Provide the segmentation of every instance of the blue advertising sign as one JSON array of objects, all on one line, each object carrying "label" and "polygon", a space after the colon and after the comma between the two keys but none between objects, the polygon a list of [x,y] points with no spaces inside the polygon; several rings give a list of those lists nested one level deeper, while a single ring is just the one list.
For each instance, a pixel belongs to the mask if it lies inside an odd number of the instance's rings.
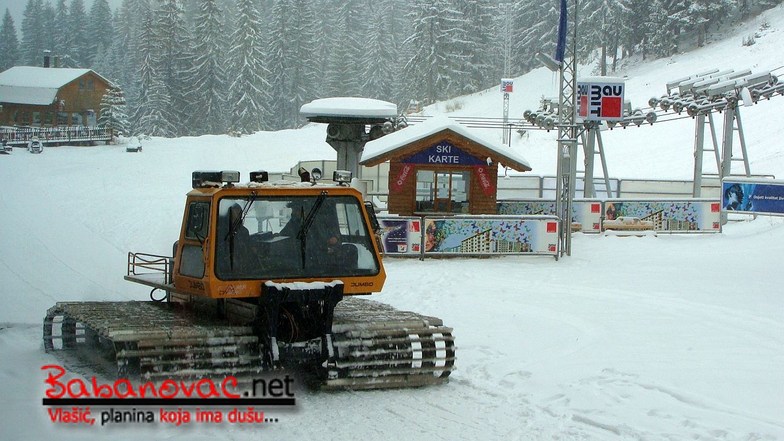
[{"label": "blue advertising sign", "polygon": [[422,150],[407,158],[403,159],[403,163],[418,164],[445,165],[454,165],[471,166],[486,165],[486,161],[470,154],[460,149],[447,141],[442,141],[426,149]]},{"label": "blue advertising sign", "polygon": [[726,180],[722,181],[722,209],[726,211],[731,211],[747,213],[762,214],[784,215],[784,181],[762,180]]}]

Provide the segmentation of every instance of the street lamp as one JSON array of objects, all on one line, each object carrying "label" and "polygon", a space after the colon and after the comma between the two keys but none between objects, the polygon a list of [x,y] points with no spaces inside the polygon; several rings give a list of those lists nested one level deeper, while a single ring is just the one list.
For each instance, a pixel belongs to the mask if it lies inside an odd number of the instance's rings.
[{"label": "street lamp", "polygon": [[535,58],[546,67],[550,70],[554,72],[558,72],[561,68],[562,63],[547,55],[541,52],[536,52]]}]

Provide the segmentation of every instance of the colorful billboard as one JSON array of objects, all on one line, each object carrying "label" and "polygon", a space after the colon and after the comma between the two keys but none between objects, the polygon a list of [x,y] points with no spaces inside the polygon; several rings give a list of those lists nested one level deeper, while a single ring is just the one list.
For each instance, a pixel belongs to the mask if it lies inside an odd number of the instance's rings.
[{"label": "colorful billboard", "polygon": [[[643,226],[647,229],[662,232],[720,232],[720,203],[715,200],[707,199],[661,200],[644,200],[618,199],[603,201],[587,199],[574,200],[572,223],[573,231],[596,233],[603,231],[603,223],[611,227],[641,229],[637,227]],[[504,215],[535,215],[540,214],[555,215],[555,200],[533,200],[506,200],[498,202],[498,213]],[[639,220],[640,224],[636,226],[635,220]],[[629,222],[635,223],[629,227]]]},{"label": "colorful billboard", "polygon": [[417,217],[401,217],[392,216],[388,217],[379,217],[379,221],[382,234],[381,239],[385,254],[412,255],[417,255],[421,254],[422,233],[421,222],[421,218]]},{"label": "colorful billboard", "polygon": [[516,216],[455,216],[451,217],[424,217],[424,254],[557,254],[558,222],[555,216],[530,216],[526,217]]},{"label": "colorful billboard", "polygon": [[722,180],[722,209],[728,212],[741,212],[745,213],[779,215],[784,214],[784,181],[778,180],[759,180],[734,178]]},{"label": "colorful billboard", "polygon": [[540,254],[555,255],[557,251],[558,225],[556,216],[486,216],[413,217],[379,216],[382,233],[382,241],[385,254],[403,256],[422,256],[444,254],[486,255],[491,254]]},{"label": "colorful billboard", "polygon": [[720,203],[714,200],[706,199],[678,200],[630,200],[618,199],[604,202],[603,212],[605,227],[616,227],[623,228],[636,220],[647,229],[662,232],[720,232]]},{"label": "colorful billboard", "polygon": [[[598,200],[581,199],[583,200],[574,200],[572,225],[573,231],[592,232],[596,233],[601,232],[602,208],[602,202]],[[554,200],[530,199],[532,200],[503,200],[497,202],[498,215],[555,215],[556,211],[556,204]]]}]

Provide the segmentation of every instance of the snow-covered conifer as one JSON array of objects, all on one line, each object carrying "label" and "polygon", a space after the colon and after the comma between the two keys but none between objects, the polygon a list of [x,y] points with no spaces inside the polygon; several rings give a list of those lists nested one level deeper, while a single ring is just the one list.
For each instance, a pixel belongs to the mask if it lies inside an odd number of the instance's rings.
[{"label": "snow-covered conifer", "polygon": [[230,81],[228,105],[230,109],[229,129],[233,132],[242,133],[252,133],[263,129],[268,115],[264,106],[269,100],[266,92],[269,88],[269,84],[265,80],[266,72],[262,63],[263,55],[263,43],[259,13],[253,0],[237,0],[237,27],[231,38],[232,45],[229,51]]},{"label": "snow-covered conifer", "polygon": [[224,35],[223,15],[216,0],[200,0],[200,7],[195,19],[196,27],[194,34],[195,53],[193,70],[189,73],[194,82],[191,87],[189,100],[193,103],[194,109],[191,119],[191,131],[198,133],[220,134],[226,132],[226,96],[227,92],[225,63],[226,57],[224,53],[226,42]]},{"label": "snow-covered conifer", "polygon": [[71,46],[67,49],[68,55],[73,61],[75,67],[90,67],[90,46],[89,21],[83,0],[72,0],[69,17],[69,31],[71,35],[70,42]]},{"label": "snow-covered conifer", "polygon": [[21,59],[24,64],[36,66],[40,65],[42,53],[45,48],[44,46],[43,33],[40,31],[43,25],[41,12],[43,8],[42,0],[28,0],[23,15],[21,30],[22,31],[21,54]]},{"label": "snow-covered conifer", "polygon": [[91,66],[100,55],[111,47],[114,33],[113,28],[113,20],[112,13],[107,0],[94,0],[89,15],[89,50],[87,56]]},{"label": "snow-covered conifer", "polygon": [[413,25],[413,32],[403,43],[409,46],[413,54],[404,67],[406,81],[412,86],[412,96],[430,103],[454,96],[461,92],[466,73],[465,63],[467,58],[460,47],[460,12],[453,8],[449,0],[416,0],[409,15]]},{"label": "snow-covered conifer", "polygon": [[14,66],[17,62],[19,58],[19,45],[16,28],[12,17],[8,9],[6,9],[2,23],[0,23],[0,72]]},{"label": "snow-covered conifer", "polygon": [[129,135],[129,119],[126,110],[126,102],[124,93],[120,87],[114,84],[107,89],[103,96],[100,105],[100,116],[98,120],[99,127],[103,127],[110,128],[114,134],[122,134]]}]

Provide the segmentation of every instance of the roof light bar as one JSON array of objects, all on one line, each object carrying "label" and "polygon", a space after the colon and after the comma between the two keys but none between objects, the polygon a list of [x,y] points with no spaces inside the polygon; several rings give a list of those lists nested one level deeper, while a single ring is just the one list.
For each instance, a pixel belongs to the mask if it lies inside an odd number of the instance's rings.
[{"label": "roof light bar", "polygon": [[240,171],[194,171],[192,174],[192,188],[209,187],[217,187],[224,183],[229,184],[239,182],[240,178]]},{"label": "roof light bar", "polygon": [[250,173],[250,182],[259,183],[261,183],[269,181],[269,176],[268,172],[264,171],[253,171],[251,172]]},{"label": "roof light bar", "polygon": [[339,184],[346,184],[351,182],[352,176],[352,172],[345,170],[337,170],[333,172],[333,181]]}]

